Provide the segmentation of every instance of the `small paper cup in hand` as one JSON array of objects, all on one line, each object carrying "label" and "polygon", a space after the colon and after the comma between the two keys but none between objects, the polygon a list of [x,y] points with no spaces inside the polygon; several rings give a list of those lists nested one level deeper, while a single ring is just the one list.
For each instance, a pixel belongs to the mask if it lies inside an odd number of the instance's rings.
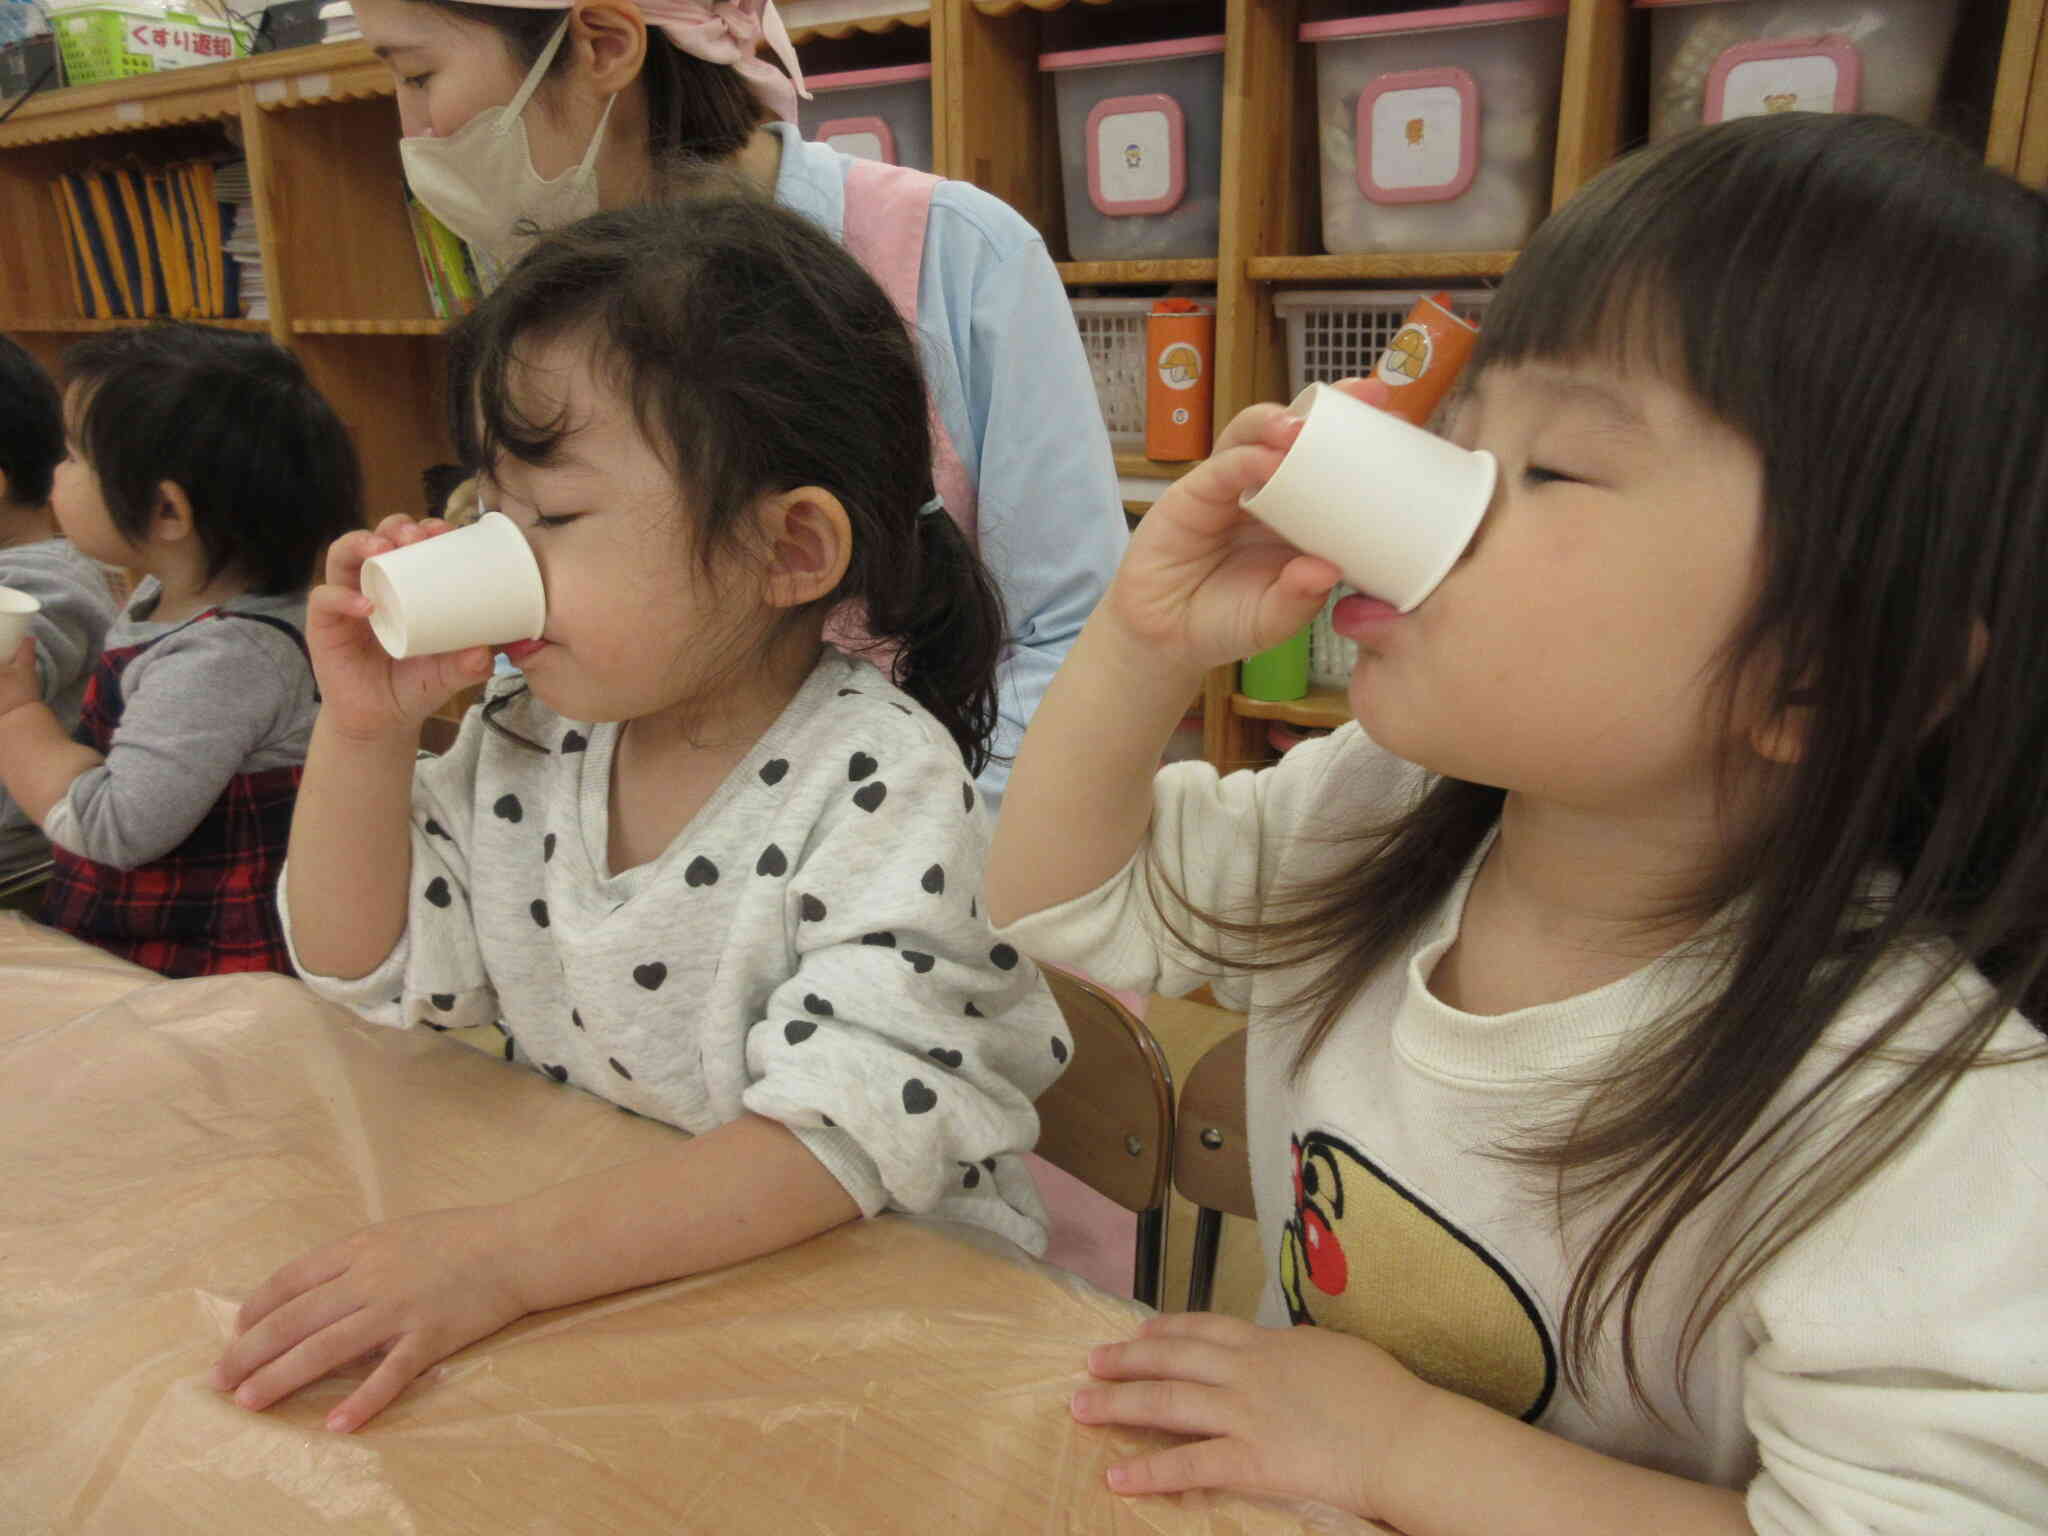
[{"label": "small paper cup in hand", "polygon": [[0,586],[0,663],[11,662],[23,639],[29,632],[30,623],[42,606],[38,599],[16,589]]},{"label": "small paper cup in hand", "polygon": [[360,588],[374,606],[369,622],[380,643],[395,660],[540,638],[546,621],[545,595],[540,571],[525,536],[511,519],[490,511],[473,524],[371,558],[361,567]]},{"label": "small paper cup in hand", "polygon": [[1468,451],[1326,384],[1311,384],[1288,407],[1305,425],[1271,480],[1239,503],[1303,551],[1332,561],[1350,584],[1406,613],[1421,603],[1449,572],[1472,538],[1490,503],[1498,471],[1491,453]]}]

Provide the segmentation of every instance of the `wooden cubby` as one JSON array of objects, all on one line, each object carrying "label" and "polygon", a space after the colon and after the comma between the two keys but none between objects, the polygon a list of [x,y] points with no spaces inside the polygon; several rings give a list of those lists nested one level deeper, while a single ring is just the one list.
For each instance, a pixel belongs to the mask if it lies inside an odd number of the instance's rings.
[{"label": "wooden cubby", "polygon": [[[1175,284],[1213,289],[1218,312],[1215,419],[1286,391],[1284,340],[1270,303],[1276,286],[1413,286],[1494,280],[1514,261],[1514,251],[1339,257],[1320,252],[1312,55],[1296,38],[1300,23],[1363,8],[1333,0],[986,0],[786,0],[783,9],[805,67],[818,72],[930,60],[936,169],[999,195],[1039,228],[1072,290],[1153,293]],[[238,145],[249,159],[271,304],[268,320],[234,322],[295,349],[358,436],[374,515],[421,509],[420,470],[450,457],[442,397],[443,324],[432,317],[404,214],[392,81],[363,42],[344,42],[37,96],[0,125],[0,327],[50,363],[75,336],[125,322],[82,319],[63,271],[63,239],[46,182],[61,170],[128,157],[164,161]],[[1225,35],[1222,224],[1214,254],[1172,261],[1070,262],[1051,89],[1036,62],[1043,52],[1215,32]],[[1981,147],[1990,162],[2036,184],[2048,182],[2048,0],[1991,0],[1965,6],[1939,123]],[[1570,0],[1552,201],[1564,199],[1643,130],[1645,21],[1625,0]],[[1237,695],[1233,669],[1218,669],[1204,690],[1205,754],[1221,766],[1264,760],[1268,722],[1327,727],[1345,719],[1342,696],[1324,693],[1277,706]],[[1123,455],[1117,468],[1130,482],[1157,485],[1185,470]]]}]

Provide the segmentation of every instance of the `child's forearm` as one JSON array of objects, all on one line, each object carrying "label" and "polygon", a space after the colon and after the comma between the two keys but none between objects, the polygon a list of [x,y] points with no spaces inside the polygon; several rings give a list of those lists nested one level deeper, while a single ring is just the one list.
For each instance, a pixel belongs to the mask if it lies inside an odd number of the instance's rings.
[{"label": "child's forearm", "polygon": [[1523,1536],[1641,1536],[1752,1536],[1742,1494],[1610,1458],[1448,1391],[1435,1391],[1386,1451],[1375,1514],[1406,1536],[1497,1536],[1510,1532]]},{"label": "child's forearm", "polygon": [[1002,924],[1096,888],[1122,868],[1145,834],[1151,811],[1151,783],[1162,749],[1204,681],[1201,670],[1131,640],[1105,604],[1098,607],[1052,681],[1027,730],[1004,798],[985,878],[985,897],[991,919]]},{"label": "child's forearm", "polygon": [[786,1126],[750,1114],[658,1155],[551,1187],[507,1206],[513,1285],[531,1312],[710,1270],[780,1250],[859,1216],[859,1207],[839,1182]]},{"label": "child's forearm", "polygon": [[77,777],[105,761],[100,753],[71,739],[56,715],[41,701],[19,704],[0,716],[0,785],[19,808],[40,826],[51,810],[63,800]]},{"label": "child's forearm", "polygon": [[316,724],[293,816],[285,877],[295,951],[302,966],[313,974],[351,979],[367,974],[388,956],[407,926],[411,862],[410,817],[415,751],[411,741],[365,743],[344,738],[322,717]]}]

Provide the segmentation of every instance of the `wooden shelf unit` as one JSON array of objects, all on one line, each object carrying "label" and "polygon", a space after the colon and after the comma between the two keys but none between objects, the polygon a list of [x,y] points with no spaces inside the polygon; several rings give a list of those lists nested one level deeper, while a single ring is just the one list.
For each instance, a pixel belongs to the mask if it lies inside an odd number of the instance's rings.
[{"label": "wooden shelf unit", "polygon": [[[1070,288],[1213,287],[1217,311],[1215,421],[1287,391],[1284,337],[1270,307],[1275,284],[1421,286],[1501,276],[1514,251],[1390,256],[1319,255],[1312,50],[1296,41],[1299,23],[1330,13],[1335,0],[947,0],[859,5],[793,0],[787,9],[806,68],[852,68],[914,56],[932,63],[935,169],[1001,196],[1040,229]],[[268,321],[230,321],[295,349],[356,434],[366,468],[371,516],[423,508],[420,470],[450,457],[441,384],[444,323],[432,316],[405,215],[392,80],[363,41],[350,41],[39,95],[0,126],[0,327],[52,363],[71,337],[129,322],[82,319],[63,271],[63,236],[45,183],[56,173],[111,159],[168,160],[238,145],[249,161],[271,305]],[[1224,35],[1223,180],[1217,250],[1191,258],[1142,262],[1069,262],[1055,113],[1039,54],[1103,42],[1219,31]],[[1553,198],[1565,199],[1641,130],[1647,70],[1643,17],[1624,0],[1570,0]],[[1986,159],[2033,182],[2048,182],[2048,0],[1996,0],[1969,9],[1968,44],[1983,56],[1981,115]],[[1326,726],[1344,718],[1341,694],[1274,707],[1238,695],[1234,669],[1219,669],[1204,688],[1205,754],[1221,766],[1266,760],[1265,723]],[[1123,454],[1118,471],[1130,478],[1169,480],[1187,468]]]}]

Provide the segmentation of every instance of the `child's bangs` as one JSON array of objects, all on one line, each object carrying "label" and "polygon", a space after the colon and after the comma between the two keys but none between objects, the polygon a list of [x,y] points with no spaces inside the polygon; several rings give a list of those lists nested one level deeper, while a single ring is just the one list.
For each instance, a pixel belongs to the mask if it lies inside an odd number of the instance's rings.
[{"label": "child's bangs", "polygon": [[503,455],[537,467],[551,463],[576,427],[563,400],[535,388],[535,353],[566,330],[558,324],[543,332],[514,332],[507,326],[481,338],[474,357],[466,360],[466,389],[459,376],[455,417],[458,456],[472,471],[485,471]]}]

